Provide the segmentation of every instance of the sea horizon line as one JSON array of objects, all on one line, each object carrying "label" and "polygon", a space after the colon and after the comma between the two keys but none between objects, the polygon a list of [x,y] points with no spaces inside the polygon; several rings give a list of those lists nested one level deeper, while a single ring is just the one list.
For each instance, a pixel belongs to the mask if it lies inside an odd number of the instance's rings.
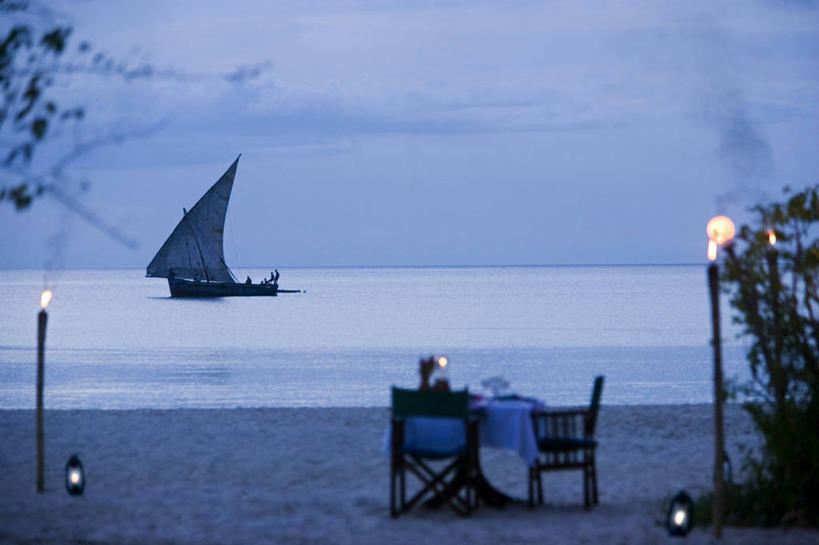
[{"label": "sea horizon line", "polygon": [[[625,268],[634,267],[690,267],[707,265],[707,262],[689,262],[687,263],[566,263],[544,264],[440,264],[414,265],[410,264],[394,265],[381,265],[377,264],[361,265],[276,265],[275,268],[286,269],[326,269],[330,270],[349,269],[468,269],[511,268],[606,268],[621,267]],[[79,266],[75,267],[50,268],[46,267],[0,267],[0,271],[35,271],[39,272],[76,271],[91,271],[144,270],[146,267],[96,267]],[[241,269],[267,269],[273,265],[233,265],[232,268]]]}]

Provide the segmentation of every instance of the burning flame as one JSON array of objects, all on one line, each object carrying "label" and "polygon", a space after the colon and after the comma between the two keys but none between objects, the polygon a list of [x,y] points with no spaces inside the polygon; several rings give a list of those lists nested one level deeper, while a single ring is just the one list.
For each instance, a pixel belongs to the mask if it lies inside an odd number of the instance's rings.
[{"label": "burning flame", "polygon": [[442,356],[440,358],[439,356],[438,363],[439,367],[443,369],[444,368],[447,366],[448,362],[447,358]]},{"label": "burning flame", "polygon": [[45,309],[48,305],[52,298],[53,294],[54,293],[50,290],[47,289],[42,292],[40,304],[42,309]]},{"label": "burning flame", "polygon": [[706,228],[709,240],[721,245],[732,240],[735,234],[735,227],[733,222],[727,216],[714,216],[708,223]]},{"label": "burning flame", "polygon": [[732,221],[727,216],[715,216],[707,224],[706,229],[709,240],[707,253],[709,261],[715,261],[717,257],[717,250],[718,246],[731,241],[734,237],[735,233],[735,227]]},{"label": "burning flame", "polygon": [[769,230],[768,232],[768,236],[769,244],[773,247],[776,243],[776,235],[774,231],[773,230]]},{"label": "burning flame", "polygon": [[717,257],[717,253],[718,245],[715,241],[709,241],[708,244],[707,255],[709,261],[715,261]]}]

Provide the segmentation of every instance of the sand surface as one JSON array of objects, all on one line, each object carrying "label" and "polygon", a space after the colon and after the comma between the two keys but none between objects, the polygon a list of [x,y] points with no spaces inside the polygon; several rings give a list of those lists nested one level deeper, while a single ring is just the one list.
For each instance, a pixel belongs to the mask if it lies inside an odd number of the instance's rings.
[{"label": "sand surface", "polygon": [[[394,521],[388,515],[388,459],[381,448],[390,412],[385,408],[86,411],[46,411],[46,492],[38,495],[35,489],[35,411],[0,411],[0,543],[167,544],[339,544],[362,543],[417,544],[521,544],[578,543],[601,544],[716,543],[709,528],[696,528],[685,541],[668,537],[662,525],[661,501],[683,487],[696,496],[710,485],[713,458],[711,406],[705,405],[602,407],[598,427],[598,463],[600,504],[588,512],[582,509],[581,472],[545,473],[546,505],[530,512],[523,503],[500,510],[484,507],[466,520],[447,510],[419,509]],[[483,469],[493,485],[522,499],[526,492],[526,467],[514,452],[482,449]],[[807,530],[726,529],[721,544],[819,544],[819,532]],[[740,464],[739,444],[757,444],[749,419],[735,406],[726,411],[727,446],[736,470]],[[88,485],[83,497],[69,497],[63,486],[65,461],[77,451],[86,467]]]}]

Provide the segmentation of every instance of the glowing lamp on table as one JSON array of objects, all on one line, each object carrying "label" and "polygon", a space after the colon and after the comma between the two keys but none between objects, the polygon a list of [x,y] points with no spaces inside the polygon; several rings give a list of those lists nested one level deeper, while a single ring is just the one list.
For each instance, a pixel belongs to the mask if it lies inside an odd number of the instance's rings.
[{"label": "glowing lamp on table", "polygon": [[436,365],[433,389],[439,389],[445,391],[449,391],[449,376],[448,367],[449,363],[447,357],[441,356],[436,359]]},{"label": "glowing lamp on table", "polygon": [[439,379],[448,380],[448,360],[445,356],[440,356],[437,361],[437,375]]}]

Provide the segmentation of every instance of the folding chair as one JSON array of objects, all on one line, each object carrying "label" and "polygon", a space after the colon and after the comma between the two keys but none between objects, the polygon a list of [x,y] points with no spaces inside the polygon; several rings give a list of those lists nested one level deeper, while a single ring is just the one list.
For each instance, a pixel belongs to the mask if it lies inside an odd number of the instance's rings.
[{"label": "folding chair", "polygon": [[[396,517],[412,508],[428,495],[438,501],[446,501],[459,515],[468,516],[477,506],[477,496],[475,488],[478,454],[478,420],[469,416],[469,396],[466,390],[455,392],[416,391],[392,387],[390,515]],[[413,428],[424,425],[434,426],[443,423],[446,427],[446,419],[461,421],[464,426],[454,426],[457,436],[443,445],[433,440],[407,440],[407,426],[409,418],[435,419],[422,421],[414,420],[409,422]],[[421,488],[407,501],[407,472],[414,475],[420,482]]]}]

